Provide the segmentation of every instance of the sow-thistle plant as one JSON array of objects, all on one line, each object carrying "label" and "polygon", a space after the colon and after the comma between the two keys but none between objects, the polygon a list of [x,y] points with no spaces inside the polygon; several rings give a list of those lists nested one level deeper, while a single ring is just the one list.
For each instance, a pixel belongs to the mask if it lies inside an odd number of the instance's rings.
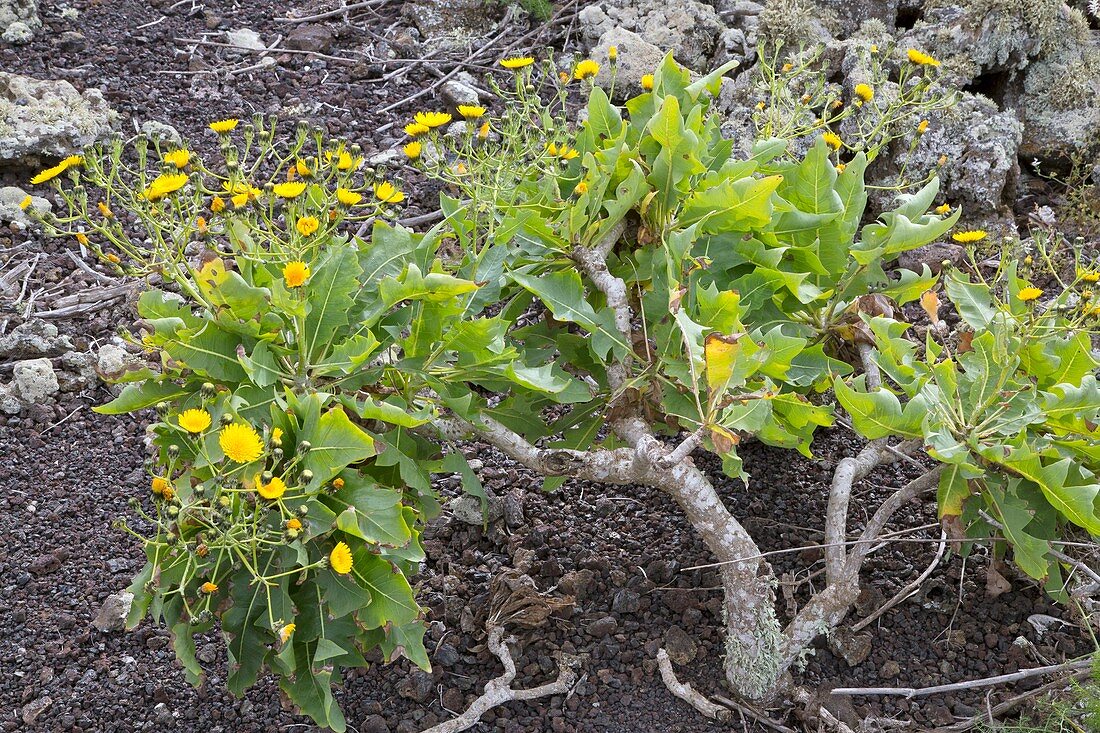
[{"label": "sow-thistle plant", "polygon": [[[756,88],[759,98],[753,120],[759,136],[794,139],[824,134],[836,152],[834,161],[841,166],[854,153],[863,152],[871,162],[895,140],[908,140],[910,155],[928,128],[927,118],[931,112],[953,106],[956,95],[938,85],[935,69],[940,63],[920,50],[873,46],[855,49],[867,77],[853,86],[848,95],[837,85],[828,83],[821,71],[824,64],[821,48],[803,49],[791,56],[778,42],[770,51],[762,46],[759,51]],[[900,180],[905,181],[906,160],[901,161]],[[901,188],[922,184],[926,181],[904,182]],[[840,136],[842,122],[845,133]]]},{"label": "sow-thistle plant", "polygon": [[[89,250],[150,283],[138,302],[140,341],[154,359],[122,377],[124,390],[102,412],[158,408],[149,438],[155,453],[137,519],[123,524],[143,545],[149,562],[135,581],[131,627],[147,614],[168,622],[192,680],[200,678],[191,635],[218,620],[229,641],[229,687],[239,694],[268,667],[292,700],[321,724],[344,729],[330,686],[377,645],[388,659],[401,652],[426,669],[422,616],[407,578],[424,556],[417,537],[435,507],[432,473],[460,473],[466,491],[485,497],[475,474],[449,442],[474,434],[556,484],[567,477],[655,487],[672,495],[723,563],[726,679],[739,695],[770,700],[814,638],[839,624],[857,597],[864,542],[845,555],[844,511],[825,525],[838,538],[826,558],[828,589],[787,620],[772,602],[776,579],[753,540],[688,456],[698,448],[719,456],[725,474],[745,479],[737,448],[745,436],[810,455],[815,429],[834,420],[831,388],[865,438],[915,438],[942,467],[940,510],[965,533],[1005,536],[1026,573],[1054,579],[1057,527],[1067,521],[1095,531],[1100,410],[1087,334],[1077,329],[1096,264],[1082,258],[1068,295],[1048,293],[1048,281],[1011,275],[994,288],[951,272],[941,285],[974,334],[956,342],[934,334],[921,351],[907,339],[897,306],[914,301],[935,314],[940,277],[891,267],[898,255],[955,233],[962,211],[939,203],[935,178],[871,219],[864,175],[874,144],[842,139],[833,117],[862,113],[890,97],[877,80],[833,114],[829,87],[808,83],[810,109],[823,102],[828,124],[779,130],[811,135],[805,154],[793,155],[790,137],[726,140],[711,104],[729,64],[695,80],[668,56],[635,97],[618,107],[595,81],[597,60],[561,69],[525,58],[505,59],[493,101],[455,111],[420,109],[406,128],[405,154],[443,186],[443,221],[423,236],[384,223],[404,196],[399,184],[362,169],[359,151],[301,128],[285,148],[265,121],[215,123],[219,162],[136,140],[131,158],[118,141],[50,173],[68,213],[43,222],[55,234],[86,237]],[[586,105],[582,123],[569,124],[568,96],[579,90]],[[888,374],[880,389],[856,370]]]},{"label": "sow-thistle plant", "polygon": [[[147,280],[138,304],[141,331],[132,338],[151,356],[151,365],[123,374],[121,395],[98,411],[111,415],[155,406],[158,418],[149,428],[149,484],[132,503],[136,517],[117,524],[142,544],[148,562],[129,588],[135,597],[127,623],[131,628],[148,615],[172,628],[177,654],[195,684],[202,678],[192,637],[218,621],[228,640],[229,688],[241,695],[266,667],[276,673],[287,696],[318,722],[342,731],[345,722],[330,690],[345,668],[365,665],[363,652],[378,646],[387,660],[401,654],[427,669],[422,614],[407,579],[424,557],[418,540],[423,521],[437,510],[429,475],[440,467],[436,449],[408,431],[429,421],[453,371],[454,349],[440,348],[409,363],[417,348],[400,346],[405,338],[431,338],[459,326],[477,284],[443,273],[434,255],[440,241],[385,224],[404,197],[399,184],[363,168],[360,150],[299,124],[288,141],[279,140],[274,122],[259,117],[248,123],[226,119],[210,124],[217,155],[200,154],[200,147],[115,138],[40,173],[35,179],[53,186],[64,213],[41,219],[46,232],[74,239],[120,273]],[[374,219],[369,239],[357,233]]]}]

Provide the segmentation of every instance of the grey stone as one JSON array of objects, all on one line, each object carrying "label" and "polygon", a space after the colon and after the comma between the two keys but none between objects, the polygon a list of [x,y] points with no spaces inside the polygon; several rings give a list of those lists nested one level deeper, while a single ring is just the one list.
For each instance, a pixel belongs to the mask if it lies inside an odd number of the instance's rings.
[{"label": "grey stone", "polygon": [[491,30],[492,22],[489,16],[489,4],[481,0],[413,0],[404,4],[402,11],[413,23],[426,42],[445,47],[454,47],[479,37]]},{"label": "grey stone", "polygon": [[165,725],[174,722],[174,716],[172,712],[164,702],[159,702],[154,706],[153,711],[158,723]]},{"label": "grey stone", "polygon": [[870,19],[876,19],[881,21],[888,27],[893,27],[897,18],[899,0],[814,0],[814,4],[818,6],[824,13],[829,14],[835,19],[836,27],[840,35],[847,36],[855,32],[864,21]]},{"label": "grey stone", "polygon": [[412,669],[398,685],[397,690],[401,697],[423,703],[432,698],[434,691],[434,686],[432,676],[419,669]]},{"label": "grey stone", "polygon": [[361,722],[359,729],[362,733],[391,733],[391,730],[386,721],[381,715],[376,714],[372,714]]},{"label": "grey stone", "polygon": [[59,384],[62,392],[75,392],[96,382],[97,378],[95,367],[95,359],[90,353],[73,351],[63,353],[61,357],[62,370],[58,375]]},{"label": "grey stone", "polygon": [[608,58],[609,47],[615,46],[617,50],[617,68],[614,73],[615,85],[613,97],[617,100],[623,100],[635,96],[643,91],[640,79],[645,75],[653,73],[664,58],[664,52],[657,46],[645,40],[638,34],[621,27],[615,27],[602,34],[592,51],[593,58],[601,61],[601,67],[595,82],[605,89],[610,89],[612,81],[612,65],[602,61]]},{"label": "grey stone", "polygon": [[98,350],[96,368],[100,376],[108,381],[118,379],[127,371],[135,370],[145,366],[143,362],[135,356],[130,354],[121,346],[114,344],[105,344]]},{"label": "grey stone", "polygon": [[121,630],[125,627],[125,621],[129,613],[135,596],[130,591],[123,591],[108,596],[92,623],[95,628],[102,632],[109,632]]},{"label": "grey stone", "polygon": [[623,588],[617,591],[613,598],[612,605],[612,611],[616,613],[636,613],[640,607],[640,597],[638,593],[632,590]]},{"label": "grey stone", "polygon": [[[955,106],[929,113],[929,126],[910,155],[908,151],[911,138],[906,136],[895,141],[878,159],[879,165],[868,172],[869,183],[880,185],[895,185],[898,181],[900,163],[908,159],[906,177],[908,181],[918,180],[938,169],[942,197],[953,205],[960,204],[970,211],[989,216],[1012,200],[1019,171],[1017,155],[1023,127],[1012,111],[1002,111],[986,97],[963,92]],[[891,196],[880,192],[872,195],[872,205],[882,209],[889,209]],[[840,136],[845,137],[847,128],[842,124]]]},{"label": "grey stone", "polygon": [[[697,71],[708,71],[718,47],[718,38],[726,28],[714,8],[697,0],[671,0],[661,3],[652,3],[641,0],[608,0],[607,2],[587,6],[578,15],[578,24],[582,38],[589,47],[595,47],[604,34],[617,28],[635,32],[641,39],[658,48],[670,51],[680,63]],[[602,64],[606,61],[606,55],[598,56],[594,50],[593,57]]]},{"label": "grey stone", "polygon": [[11,332],[0,338],[0,357],[7,359],[30,359],[49,356],[56,356],[74,347],[68,336],[60,335],[55,325],[40,319],[31,319],[14,328]]},{"label": "grey stone", "polygon": [[894,660],[887,660],[882,666],[879,672],[880,676],[885,679],[894,679],[900,674],[901,670],[900,664]]},{"label": "grey stone", "polygon": [[146,120],[140,124],[139,132],[144,136],[152,140],[171,143],[175,145],[182,145],[183,141],[181,135],[176,128],[168,124],[154,120]]},{"label": "grey stone", "polygon": [[0,411],[8,415],[18,415],[22,409],[22,404],[17,396],[13,394],[10,386],[6,385],[0,384]]},{"label": "grey stone", "polygon": [[27,210],[22,209],[21,204],[28,194],[22,188],[11,186],[0,187],[0,223],[9,223],[14,222],[26,225],[30,224],[32,220],[28,213],[32,212],[40,215],[50,211],[52,207],[50,200],[37,196],[32,196],[30,205]]},{"label": "grey stone", "polygon": [[697,644],[693,637],[685,632],[681,627],[673,625],[665,633],[664,647],[672,661],[678,665],[686,665],[695,660],[698,650]]},{"label": "grey stone", "polygon": [[80,93],[66,81],[42,81],[15,74],[0,71],[0,161],[36,163],[40,157],[63,157],[80,152],[84,148],[106,136],[117,117],[109,107],[100,91],[93,89]]},{"label": "grey stone", "polygon": [[41,28],[41,21],[38,15],[38,0],[0,0],[0,32],[6,41],[12,42],[7,36],[9,32],[13,30],[13,26],[18,26],[14,34],[26,33],[33,37],[33,32]]},{"label": "grey stone", "polygon": [[225,36],[226,42],[240,49],[245,49],[257,51],[262,51],[267,49],[266,45],[262,40],[258,32],[249,28],[241,28],[233,30],[226,31]]},{"label": "grey stone", "polygon": [[12,392],[27,404],[37,404],[59,391],[59,384],[50,360],[45,358],[20,361],[15,364],[13,371],[13,379],[11,385]]},{"label": "grey stone", "polygon": [[933,274],[941,273],[944,261],[956,265],[961,263],[965,254],[965,247],[951,242],[934,242],[916,249],[900,254],[897,264],[901,268],[920,273],[926,265]]},{"label": "grey stone", "polygon": [[296,27],[289,33],[283,45],[289,49],[317,53],[326,53],[331,49],[334,39],[332,31],[328,26],[313,24],[304,24]]},{"label": "grey stone", "polygon": [[22,719],[25,725],[33,725],[39,716],[52,706],[53,702],[52,698],[48,696],[43,696],[23,706],[21,714]]},{"label": "grey stone", "polygon": [[[480,498],[468,495],[462,495],[448,502],[447,507],[455,519],[466,524],[479,526],[483,524],[483,517]],[[500,498],[490,495],[488,499],[488,520],[490,524],[503,516],[503,507]]]},{"label": "grey stone", "polygon": [[592,623],[588,628],[588,633],[597,638],[603,638],[615,632],[618,627],[618,621],[612,616],[606,616]]},{"label": "grey stone", "polygon": [[21,21],[15,21],[8,26],[0,35],[0,39],[14,45],[24,45],[30,43],[34,37],[34,32],[29,25]]},{"label": "grey stone", "polygon": [[476,80],[466,72],[460,72],[456,77],[443,84],[440,89],[440,96],[445,106],[452,110],[456,109],[460,105],[478,105],[481,96],[476,88]]}]

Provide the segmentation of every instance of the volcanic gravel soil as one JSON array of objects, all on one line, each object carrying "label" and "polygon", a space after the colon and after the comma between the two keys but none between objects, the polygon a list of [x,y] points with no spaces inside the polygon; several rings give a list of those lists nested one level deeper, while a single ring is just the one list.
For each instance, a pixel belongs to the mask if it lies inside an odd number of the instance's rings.
[{"label": "volcanic gravel soil", "polygon": [[[682,570],[713,559],[668,498],[645,488],[571,484],[543,494],[535,477],[483,446],[469,445],[467,455],[481,462],[481,479],[505,502],[506,514],[486,531],[443,515],[424,534],[429,558],[417,580],[420,602],[430,609],[427,643],[435,671],[426,675],[404,661],[350,673],[339,698],[353,729],[363,733],[418,731],[462,711],[500,667],[485,647],[483,626],[475,611],[487,603],[490,579],[506,568],[521,568],[547,592],[576,600],[535,630],[514,629],[518,688],[541,684],[556,677],[555,651],[582,657],[581,680],[570,695],[502,707],[486,715],[477,731],[718,732],[666,691],[654,668],[657,648],[671,644],[695,660],[679,669],[682,678],[704,691],[721,693],[720,585],[715,570]],[[134,632],[99,632],[90,624],[108,595],[126,586],[141,562],[133,539],[110,525],[145,488],[142,418],[97,418],[88,408],[111,398],[105,386],[59,394],[56,404],[39,405],[0,422],[0,731],[295,731],[314,727],[284,707],[270,678],[237,701],[224,691],[224,645],[212,634],[198,644],[209,678],[201,690],[190,688],[173,658],[167,630],[147,622]],[[397,144],[399,126],[379,136],[378,127],[405,119],[413,106],[381,114],[382,108],[430,84],[438,77],[421,67],[383,84],[377,80],[394,69],[365,58],[416,57],[398,2],[298,30],[274,18],[331,8],[320,3],[119,1],[75,2],[78,19],[61,20],[59,4],[41,3],[44,27],[28,47],[0,46],[0,69],[103,89],[127,130],[149,119],[169,123],[201,146],[213,142],[205,127],[211,119],[265,113],[309,121],[361,144],[368,156]],[[1015,590],[992,599],[985,594],[986,553],[981,549],[966,561],[948,556],[925,592],[888,613],[866,631],[867,659],[851,667],[821,644],[798,679],[814,689],[879,684],[920,687],[1007,672],[1087,652],[1088,642],[1071,623],[1039,635],[1026,620],[1030,614],[1068,615],[1025,580],[1010,574]],[[825,490],[837,461],[859,450],[859,443],[840,429],[820,434],[812,461],[758,445],[743,446],[750,485],[718,477],[724,499],[767,552],[821,543]],[[910,730],[929,729],[985,708],[984,690],[910,701],[856,699],[827,702],[843,720],[877,714],[914,723]],[[853,617],[863,617],[922,571],[935,552],[935,529],[910,534],[922,542],[895,542],[873,554],[864,573],[866,593]],[[268,40],[308,31],[330,55],[358,59],[346,62],[275,51],[275,66],[236,75],[227,72],[256,62],[227,49],[179,42],[245,26]],[[0,246],[43,255],[29,286],[77,293],[94,281],[65,255],[66,243],[3,231]],[[820,549],[802,549],[769,557],[785,580],[778,593],[792,611],[820,581]],[[56,325],[85,352],[135,320],[125,304]],[[910,466],[880,467],[855,489],[853,530],[889,492],[915,476]],[[891,530],[935,523],[934,506],[912,504],[896,516]],[[413,215],[433,208],[433,195],[405,176]],[[0,183],[25,183],[28,171],[0,171]],[[526,43],[560,43],[562,34],[552,29]],[[521,38],[531,27],[520,21],[500,41]],[[801,726],[793,710],[771,711],[791,727]],[[437,488],[448,497],[459,491],[456,480],[442,479]],[[717,477],[718,465],[706,456],[695,456]],[[736,729],[765,730],[748,719]]]}]

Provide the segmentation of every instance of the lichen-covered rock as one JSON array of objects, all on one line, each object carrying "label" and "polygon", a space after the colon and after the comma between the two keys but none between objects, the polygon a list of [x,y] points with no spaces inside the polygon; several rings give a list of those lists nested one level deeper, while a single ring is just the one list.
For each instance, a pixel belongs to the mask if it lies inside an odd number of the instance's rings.
[{"label": "lichen-covered rock", "polygon": [[1012,85],[1005,90],[1004,104],[1013,109],[1025,126],[1019,153],[1024,160],[1038,159],[1045,164],[1064,165],[1083,147],[1100,139],[1100,41],[1068,45],[1048,57],[1034,62],[1026,69],[1022,85]]},{"label": "lichen-covered rock", "polygon": [[493,22],[490,13],[492,5],[482,0],[415,0],[405,3],[402,13],[412,21],[424,41],[446,47],[461,45],[475,38],[482,37],[491,30]]},{"label": "lichen-covered rock", "polygon": [[[41,28],[41,21],[38,15],[38,0],[0,0],[0,35],[6,41],[13,43],[25,43],[33,38],[33,32]],[[13,38],[8,38],[9,34]],[[22,40],[25,36],[27,40]]]},{"label": "lichen-covered rock", "polygon": [[[641,79],[644,75],[653,73],[664,57],[664,52],[658,47],[646,41],[634,32],[618,27],[605,32],[590,53],[594,58],[606,59],[611,45],[617,48],[617,68],[614,74],[614,98],[619,101],[642,93]],[[610,89],[612,81],[612,65],[608,63],[601,63],[601,67],[595,83],[606,89]]]},{"label": "lichen-covered rock", "polygon": [[49,397],[59,391],[59,384],[50,360],[45,358],[20,361],[16,363],[13,370],[13,379],[10,387],[11,393],[20,399],[25,404],[38,404],[44,401]]},{"label": "lichen-covered rock", "polygon": [[42,319],[31,319],[14,328],[10,333],[0,337],[0,358],[7,360],[22,360],[56,356],[74,347],[68,336],[60,335],[56,326]]},{"label": "lichen-covered rock", "polygon": [[726,28],[713,7],[696,0],[671,0],[661,3],[653,3],[642,0],[607,0],[606,2],[587,6],[577,16],[582,38],[590,48],[596,46],[605,33],[618,28],[636,33],[642,40],[665,51],[671,51],[679,63],[698,71],[708,71],[720,47],[719,39]]},{"label": "lichen-covered rock", "polygon": [[841,36],[847,36],[855,32],[864,21],[874,18],[893,28],[897,18],[900,0],[814,0],[813,4],[819,7],[823,15],[834,19],[835,27]]},{"label": "lichen-covered rock", "polygon": [[[30,223],[29,213],[20,206],[28,195],[26,191],[18,187],[10,186],[0,187],[0,223],[16,223],[25,225]],[[51,210],[52,205],[47,199],[37,196],[32,196],[29,208],[39,214],[43,214]]]},{"label": "lichen-covered rock", "polygon": [[780,41],[793,48],[813,46],[817,44],[830,45],[834,40],[834,34],[840,32],[840,23],[832,11],[817,5],[811,0],[768,0],[759,17],[759,35],[771,41]]},{"label": "lichen-covered rock", "polygon": [[101,92],[93,89],[80,93],[66,81],[44,81],[0,71],[0,162],[36,163],[39,157],[62,157],[76,153],[105,136],[110,130],[117,116],[109,107]]},{"label": "lichen-covered rock", "polygon": [[[910,137],[900,138],[880,155],[869,172],[872,184],[889,186],[899,184],[900,166],[905,165],[905,177],[908,182],[918,181],[931,172],[938,170],[943,198],[953,205],[960,204],[977,215],[989,215],[1011,202],[1019,172],[1017,153],[1024,127],[1011,111],[1002,111],[986,97],[962,92],[955,107],[929,113],[929,127],[909,155]],[[877,206],[887,206],[886,193],[879,192]]]}]

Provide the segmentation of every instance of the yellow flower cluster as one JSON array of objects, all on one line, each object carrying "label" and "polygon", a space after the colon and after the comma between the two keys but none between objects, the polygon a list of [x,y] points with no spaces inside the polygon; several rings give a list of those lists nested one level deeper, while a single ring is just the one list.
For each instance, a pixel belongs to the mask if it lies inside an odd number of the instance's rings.
[{"label": "yellow flower cluster", "polygon": [[339,542],[332,550],[329,557],[329,563],[334,572],[341,574],[347,574],[351,572],[353,565],[353,557],[349,546],[344,542]]},{"label": "yellow flower cluster", "polygon": [[399,190],[390,182],[384,181],[374,185],[374,193],[377,198],[384,203],[388,203],[395,204],[403,201],[405,197],[404,193]]},{"label": "yellow flower cluster", "polygon": [[166,196],[179,190],[188,183],[189,177],[186,173],[165,173],[156,177],[145,190],[142,195],[148,200],[152,202],[158,201]]},{"label": "yellow flower cluster", "polygon": [[920,51],[916,49],[909,49],[907,52],[907,58],[912,63],[921,66],[929,66],[936,67],[940,66],[940,62],[932,56]]},{"label": "yellow flower cluster", "polygon": [[30,179],[30,184],[37,185],[46,182],[55,178],[71,168],[84,166],[84,157],[76,154],[65,158],[56,165],[42,171]]},{"label": "yellow flower cluster", "polygon": [[987,232],[983,230],[974,230],[970,231],[963,231],[952,234],[952,239],[959,243],[972,243],[980,241],[987,237]]},{"label": "yellow flower cluster", "polygon": [[287,264],[283,269],[283,275],[285,283],[288,288],[294,288],[301,287],[308,279],[311,273],[310,268],[303,261],[295,261]]},{"label": "yellow flower cluster", "polygon": [[263,442],[256,430],[250,425],[242,423],[232,423],[221,429],[219,436],[219,444],[226,457],[237,463],[249,463],[259,458],[263,452]]},{"label": "yellow flower cluster", "polygon": [[574,69],[573,75],[576,80],[585,80],[593,78],[598,74],[600,67],[596,61],[590,59],[586,59],[579,62]]},{"label": "yellow flower cluster", "polygon": [[304,192],[306,187],[306,183],[299,181],[291,181],[274,185],[272,191],[278,197],[290,200],[296,198]]},{"label": "yellow flower cluster", "polygon": [[178,423],[181,428],[186,431],[193,434],[199,434],[206,430],[211,424],[212,420],[211,416],[206,410],[198,409],[188,409],[181,414],[178,419]]},{"label": "yellow flower cluster", "polygon": [[511,70],[519,70],[534,64],[534,59],[530,57],[512,57],[499,60],[500,65],[505,68]]}]

